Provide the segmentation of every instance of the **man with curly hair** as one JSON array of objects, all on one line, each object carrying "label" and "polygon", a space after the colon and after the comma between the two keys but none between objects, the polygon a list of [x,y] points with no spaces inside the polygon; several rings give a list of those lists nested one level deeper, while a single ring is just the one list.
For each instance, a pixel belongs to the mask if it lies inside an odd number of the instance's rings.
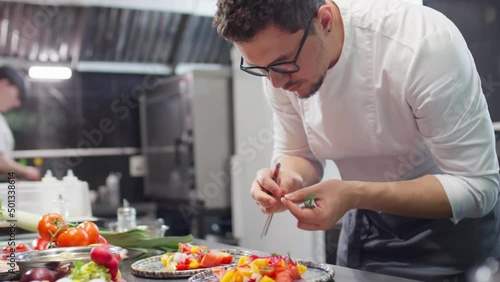
[{"label": "man with curly hair", "polygon": [[[338,265],[426,281],[462,281],[470,268],[490,257],[500,257],[500,241],[499,168],[494,145],[494,132],[474,61],[461,34],[452,22],[441,14],[427,7],[396,0],[219,0],[214,22],[219,34],[235,44],[241,53],[240,69],[248,73],[263,77],[264,90],[273,110],[275,136],[272,163],[282,163],[277,184],[272,179],[272,167],[258,171],[250,193],[265,214],[288,210],[298,219],[298,228],[306,230],[327,230],[342,218],[342,227],[337,258]],[[328,158],[336,163],[343,180],[321,180],[324,163]],[[310,194],[316,195],[316,206],[310,209],[301,208],[299,204]]]}]

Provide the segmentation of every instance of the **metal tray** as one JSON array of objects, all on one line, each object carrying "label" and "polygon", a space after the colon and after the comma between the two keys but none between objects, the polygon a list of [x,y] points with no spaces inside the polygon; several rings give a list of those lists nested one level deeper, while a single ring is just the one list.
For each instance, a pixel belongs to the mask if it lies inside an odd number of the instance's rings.
[{"label": "metal tray", "polygon": [[[53,248],[45,250],[23,252],[16,255],[16,262],[19,267],[20,273],[23,274],[30,269],[38,267],[43,267],[54,270],[58,267],[61,262],[74,261],[81,261],[86,262],[90,261],[90,252],[94,246],[85,246],[83,247],[69,247]],[[113,254],[120,252],[123,248],[116,246],[108,247]]]}]

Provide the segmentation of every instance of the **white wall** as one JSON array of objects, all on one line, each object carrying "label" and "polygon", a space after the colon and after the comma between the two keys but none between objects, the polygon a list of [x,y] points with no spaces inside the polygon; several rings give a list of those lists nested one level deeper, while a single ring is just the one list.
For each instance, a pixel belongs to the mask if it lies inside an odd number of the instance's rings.
[{"label": "white wall", "polygon": [[[293,257],[320,262],[325,262],[325,236],[323,231],[310,232],[301,230],[296,227],[296,219],[288,212],[275,214],[268,233],[266,237],[260,239],[260,235],[267,216],[260,212],[250,194],[250,186],[255,177],[256,171],[262,168],[270,166],[270,160],[272,152],[272,116],[270,107],[264,97],[261,78],[252,76],[239,70],[240,56],[236,48],[232,51],[233,61],[233,98],[235,150],[237,154],[232,157],[232,186],[231,190],[232,196],[233,233],[242,247],[268,252],[283,253],[291,252]],[[338,172],[331,162],[325,172],[325,177],[338,178]]]}]

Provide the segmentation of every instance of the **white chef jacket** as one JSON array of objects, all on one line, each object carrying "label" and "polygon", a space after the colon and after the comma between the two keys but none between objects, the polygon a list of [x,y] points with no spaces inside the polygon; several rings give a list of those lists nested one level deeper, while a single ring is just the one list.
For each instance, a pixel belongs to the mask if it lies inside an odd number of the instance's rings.
[{"label": "white chef jacket", "polygon": [[3,114],[0,113],[0,155],[3,155],[4,157],[11,158],[12,153],[14,149],[14,140],[13,135],[3,115]]},{"label": "white chef jacket", "polygon": [[489,256],[500,257],[500,206],[498,202],[499,188],[499,168],[495,150],[494,132],[474,61],[461,34],[451,21],[430,8],[394,0],[334,0],[340,9],[344,24],[345,40],[341,55],[336,65],[328,70],[323,84],[317,93],[308,99],[299,99],[291,92],[275,88],[264,78],[264,89],[273,110],[275,137],[273,164],[284,155],[299,156],[322,163],[327,159],[334,160],[343,180],[376,181],[394,181],[412,179],[428,174],[434,174],[443,186],[452,208],[453,218],[440,220],[407,218],[373,211],[352,210],[344,217],[339,246],[337,264],[428,281],[462,275],[466,269]]},{"label": "white chef jacket", "polygon": [[299,99],[293,93],[280,89],[274,89],[269,81],[265,79],[265,90],[274,110],[275,126],[275,144],[273,160],[277,161],[283,155],[295,155],[314,160],[329,159],[335,161],[343,180],[390,181],[416,178],[431,172],[438,178],[445,190],[450,202],[455,222],[467,217],[480,217],[489,212],[497,202],[499,191],[499,168],[495,150],[494,132],[484,96],[481,89],[481,82],[472,57],[461,34],[453,24],[439,13],[426,7],[406,3],[395,0],[386,1],[360,0],[356,1],[340,0],[335,1],[340,8],[344,22],[345,41],[342,53],[337,64],[327,72],[324,82],[318,93],[308,99]]}]

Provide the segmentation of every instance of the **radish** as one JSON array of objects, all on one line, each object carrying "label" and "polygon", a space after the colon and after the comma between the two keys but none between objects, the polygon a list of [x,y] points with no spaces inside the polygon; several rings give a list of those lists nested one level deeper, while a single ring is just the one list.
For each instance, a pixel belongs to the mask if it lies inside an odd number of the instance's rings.
[{"label": "radish", "polygon": [[110,250],[106,247],[101,246],[97,246],[91,249],[90,256],[91,258],[96,264],[105,266],[114,258],[113,255]]}]

